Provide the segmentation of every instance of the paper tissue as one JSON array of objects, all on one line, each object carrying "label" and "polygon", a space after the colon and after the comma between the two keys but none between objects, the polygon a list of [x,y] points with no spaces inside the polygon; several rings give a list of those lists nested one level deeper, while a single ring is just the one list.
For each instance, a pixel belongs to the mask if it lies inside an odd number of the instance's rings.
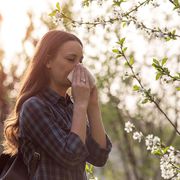
[{"label": "paper tissue", "polygon": [[[88,69],[88,67],[87,69],[84,65],[83,68],[84,66],[87,71],[89,78],[91,88],[93,88],[96,82],[96,80],[94,76],[92,74]],[[71,83],[72,81],[74,69],[69,73],[69,76],[68,74],[67,78]]]}]

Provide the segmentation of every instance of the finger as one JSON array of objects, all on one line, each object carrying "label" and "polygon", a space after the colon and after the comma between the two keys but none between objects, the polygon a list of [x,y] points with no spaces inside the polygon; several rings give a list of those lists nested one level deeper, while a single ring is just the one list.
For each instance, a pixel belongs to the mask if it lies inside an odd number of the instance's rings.
[{"label": "finger", "polygon": [[76,75],[75,77],[76,71],[76,69],[73,70],[72,78],[72,82],[73,84],[76,80]]},{"label": "finger", "polygon": [[84,69],[85,77],[86,81],[86,85],[90,86],[89,85],[89,80],[87,72],[85,68]]},{"label": "finger", "polygon": [[76,65],[78,66],[75,68],[77,68],[76,79],[76,83],[78,83],[79,85],[80,81],[81,76],[80,78],[81,72],[80,65]]},{"label": "finger", "polygon": [[[84,67],[80,66],[82,67],[80,67],[81,71],[80,70],[81,74],[80,80],[81,80],[81,79],[86,81],[85,72]],[[81,82],[85,84],[86,82],[81,81]]]},{"label": "finger", "polygon": [[75,65],[73,74],[73,78],[72,82],[76,84],[77,82],[77,73],[78,67],[76,66]]}]

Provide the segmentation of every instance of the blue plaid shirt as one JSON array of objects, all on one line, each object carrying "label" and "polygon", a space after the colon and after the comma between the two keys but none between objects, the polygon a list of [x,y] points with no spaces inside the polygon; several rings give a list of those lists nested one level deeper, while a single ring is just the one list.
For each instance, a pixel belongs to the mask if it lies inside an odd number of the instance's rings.
[{"label": "blue plaid shirt", "polygon": [[98,143],[92,138],[90,131],[90,127],[87,120],[87,129],[86,140],[85,145],[81,140],[79,136],[75,133],[70,131],[72,123],[73,107],[73,103],[70,96],[66,93],[66,98],[61,96],[52,89],[48,87],[36,95],[31,97],[24,102],[21,108],[19,119],[20,139],[20,151],[22,152],[24,161],[28,168],[31,173],[30,162],[33,156],[33,152],[36,151],[40,153],[40,160],[38,164],[37,168],[32,179],[35,180],[86,180],[87,178],[85,168],[86,162],[88,162],[95,166],[101,167],[105,165],[112,147],[112,143],[107,134],[106,133],[106,138],[107,146],[105,149],[100,147]]}]

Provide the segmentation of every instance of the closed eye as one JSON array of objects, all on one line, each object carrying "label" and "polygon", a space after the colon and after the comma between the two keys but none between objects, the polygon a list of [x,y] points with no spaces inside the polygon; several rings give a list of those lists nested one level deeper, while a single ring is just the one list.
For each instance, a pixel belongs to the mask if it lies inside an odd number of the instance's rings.
[{"label": "closed eye", "polygon": [[[66,58],[70,61],[73,62],[75,61],[75,59]],[[82,60],[80,60],[80,63],[82,63]]]},{"label": "closed eye", "polygon": [[74,59],[67,59],[70,61],[74,61]]},{"label": "closed eye", "polygon": [[[75,61],[75,59],[79,56],[73,53],[71,53],[67,55],[66,57],[69,61],[73,62],[71,61]],[[79,58],[79,63],[82,63],[84,56],[82,56],[80,60]]]}]

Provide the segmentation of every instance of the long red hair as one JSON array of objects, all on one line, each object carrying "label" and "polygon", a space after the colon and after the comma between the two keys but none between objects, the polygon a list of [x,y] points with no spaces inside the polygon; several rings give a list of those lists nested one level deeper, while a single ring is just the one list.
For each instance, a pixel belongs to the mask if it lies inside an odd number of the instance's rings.
[{"label": "long red hair", "polygon": [[9,117],[4,121],[4,129],[3,133],[4,135],[4,139],[2,144],[4,148],[3,153],[13,155],[17,153],[18,148],[19,144],[18,140],[19,130],[19,122],[18,118],[20,110],[22,105],[26,100],[34,95],[46,87],[50,80],[48,74],[46,67],[48,60],[53,59],[56,55],[59,48],[62,44],[68,41],[73,40],[78,41],[81,45],[83,48],[83,45],[79,38],[74,35],[71,33],[64,31],[56,30],[52,30],[48,32],[47,32],[38,43],[33,57],[31,61],[23,78],[21,88],[17,97],[17,99],[13,110]]}]

